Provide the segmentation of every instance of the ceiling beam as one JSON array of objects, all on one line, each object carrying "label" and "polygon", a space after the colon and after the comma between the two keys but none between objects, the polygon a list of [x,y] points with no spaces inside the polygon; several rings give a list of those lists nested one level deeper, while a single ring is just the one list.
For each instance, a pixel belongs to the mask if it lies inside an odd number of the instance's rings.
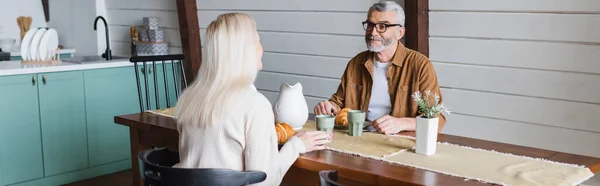
[{"label": "ceiling beam", "polygon": [[176,0],[179,26],[182,48],[183,55],[185,56],[184,65],[185,71],[184,73],[188,82],[189,83],[193,81],[197,75],[198,70],[201,64],[202,55],[201,50],[200,27],[199,27],[196,4],[196,0]]},{"label": "ceiling beam", "polygon": [[429,10],[428,8],[429,0],[405,0],[406,24],[406,33],[405,38],[407,47],[417,51],[429,57]]}]

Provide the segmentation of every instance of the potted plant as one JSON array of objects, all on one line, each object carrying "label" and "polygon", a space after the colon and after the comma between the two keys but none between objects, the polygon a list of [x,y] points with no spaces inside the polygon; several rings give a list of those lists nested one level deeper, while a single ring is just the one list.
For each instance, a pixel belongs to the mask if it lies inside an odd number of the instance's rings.
[{"label": "potted plant", "polygon": [[438,124],[439,121],[438,116],[443,113],[449,114],[450,110],[444,107],[443,104],[439,103],[440,97],[437,93],[432,95],[430,90],[427,90],[423,96],[420,91],[415,92],[412,96],[413,100],[417,103],[419,111],[422,114],[416,117],[416,153],[429,156],[435,153],[437,144]]}]

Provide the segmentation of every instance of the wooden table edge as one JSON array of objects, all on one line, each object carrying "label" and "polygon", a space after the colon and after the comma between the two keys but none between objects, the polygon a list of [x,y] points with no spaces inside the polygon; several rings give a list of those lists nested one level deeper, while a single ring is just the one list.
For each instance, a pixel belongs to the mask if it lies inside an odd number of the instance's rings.
[{"label": "wooden table edge", "polygon": [[[555,151],[551,151],[556,153],[543,158],[552,161],[567,163],[572,164],[567,161],[561,161],[553,160],[553,157],[558,157],[562,156],[565,157],[572,156],[576,156],[580,158],[584,158],[589,159],[590,162],[594,161],[594,164],[582,165],[590,170],[594,174],[600,171],[600,158],[593,157],[561,152]],[[142,122],[133,120],[127,118],[136,115],[141,118],[150,115],[152,115],[148,113],[136,113],[132,114],[119,115],[114,117],[114,123],[130,127],[139,130],[141,124],[136,124]],[[305,161],[315,163],[324,164],[324,162],[317,161],[313,159],[305,157],[301,155],[299,158],[300,162]],[[312,168],[303,166],[297,159],[293,166],[308,170],[317,171],[319,170],[313,170]],[[383,178],[397,180],[386,175],[376,175],[379,177]],[[352,171],[363,171],[356,169],[356,170],[349,168],[344,167],[344,169]],[[501,143],[503,142],[488,141],[491,142],[508,145],[512,145],[514,144]],[[154,126],[168,130],[173,130],[173,129],[160,126]],[[159,118],[165,116],[153,115],[151,116]],[[487,141],[487,140],[477,139],[473,138],[474,140]],[[528,147],[526,148],[539,149],[534,147]],[[457,136],[456,137],[466,138],[468,137]],[[453,136],[455,135],[443,134],[449,136]],[[519,145],[513,145],[516,146],[521,146]],[[544,148],[540,150],[545,150]],[[337,153],[336,151],[332,153]]]}]

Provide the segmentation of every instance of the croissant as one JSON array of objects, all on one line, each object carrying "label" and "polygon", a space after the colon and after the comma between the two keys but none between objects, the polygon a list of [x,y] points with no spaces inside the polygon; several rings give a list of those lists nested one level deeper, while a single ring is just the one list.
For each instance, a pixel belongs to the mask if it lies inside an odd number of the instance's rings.
[{"label": "croissant", "polygon": [[350,108],[345,108],[338,112],[338,113],[335,119],[335,123],[338,125],[348,126],[348,119],[347,115]]},{"label": "croissant", "polygon": [[288,139],[295,135],[295,131],[293,130],[291,126],[290,126],[286,123],[282,122],[275,125],[277,135],[278,139],[278,143],[282,144],[283,143],[287,142]]}]

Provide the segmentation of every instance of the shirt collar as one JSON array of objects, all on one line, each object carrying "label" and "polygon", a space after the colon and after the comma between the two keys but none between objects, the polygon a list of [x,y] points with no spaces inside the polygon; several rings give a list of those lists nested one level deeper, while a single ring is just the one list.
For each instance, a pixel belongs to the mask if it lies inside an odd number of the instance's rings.
[{"label": "shirt collar", "polygon": [[[400,42],[398,42],[397,48],[394,55],[391,60],[392,64],[396,65],[397,66],[402,67],[405,56],[406,50],[405,46]],[[373,64],[374,63],[373,58],[375,53],[373,52],[369,52],[369,57],[368,57],[366,62],[365,65],[369,64],[369,66]]]}]

